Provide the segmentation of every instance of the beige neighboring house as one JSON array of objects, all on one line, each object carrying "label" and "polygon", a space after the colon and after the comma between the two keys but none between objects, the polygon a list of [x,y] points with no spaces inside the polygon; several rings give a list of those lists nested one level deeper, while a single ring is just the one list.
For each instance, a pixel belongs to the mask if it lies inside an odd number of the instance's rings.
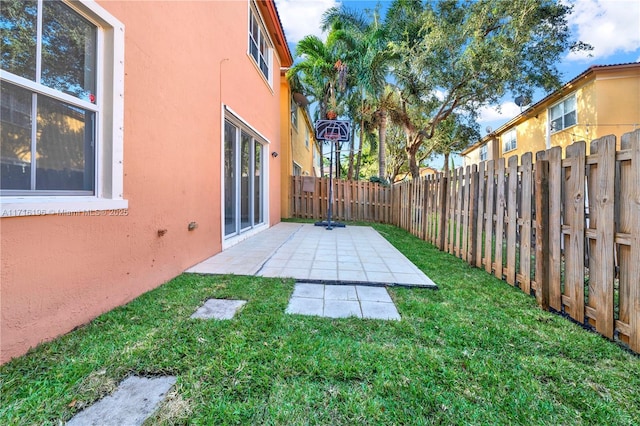
[{"label": "beige neighboring house", "polygon": [[291,176],[320,176],[320,161],[321,155],[320,146],[315,137],[314,126],[306,107],[308,102],[302,94],[292,92],[283,70],[281,76],[281,110],[283,119],[281,123],[282,144],[281,153],[281,213],[283,218],[290,218]]},{"label": "beige neighboring house", "polygon": [[632,131],[640,127],[640,62],[623,64],[592,66],[559,89],[525,110],[502,126],[487,135],[461,153],[465,165],[477,164],[482,161],[521,155],[527,152],[535,152],[558,146],[565,148],[576,141],[591,141],[606,135],[614,134],[619,141],[622,134]]}]

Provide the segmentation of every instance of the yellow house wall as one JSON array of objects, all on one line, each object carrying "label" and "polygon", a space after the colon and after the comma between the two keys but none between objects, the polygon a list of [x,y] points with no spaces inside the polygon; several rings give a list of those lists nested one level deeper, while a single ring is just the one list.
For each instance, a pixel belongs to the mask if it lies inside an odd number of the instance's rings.
[{"label": "yellow house wall", "polygon": [[[312,133],[309,122],[306,120],[302,109],[298,108],[298,124],[297,128],[292,126],[292,130],[291,134],[292,140],[292,149],[293,155],[292,160],[296,162],[302,169],[302,175],[313,175],[312,160],[312,141],[311,137]],[[307,129],[309,136],[309,145],[306,147],[305,140],[305,128]]]},{"label": "yellow house wall", "polygon": [[292,153],[290,109],[290,104],[291,94],[290,87],[285,77],[283,75],[281,78],[280,102],[281,124],[281,152],[279,153],[281,180],[281,192],[282,196],[280,201],[281,207],[281,217],[286,218],[290,218],[290,200],[291,196],[290,177],[292,174]]},{"label": "yellow house wall", "polygon": [[[291,177],[293,174],[293,164],[294,162],[302,168],[302,175],[309,176],[313,176],[313,145],[314,141],[313,136],[313,128],[311,123],[303,108],[296,106],[297,110],[297,126],[294,126],[291,119],[291,100],[292,94],[289,85],[284,76],[281,79],[280,104],[281,114],[282,118],[281,123],[281,133],[282,137],[281,141],[282,151],[279,156],[281,164],[281,191],[282,197],[280,201],[281,207],[281,217],[286,218],[291,217],[291,196],[292,192],[291,183]],[[305,143],[305,128],[307,129],[309,137],[309,146],[307,147]]]},{"label": "yellow house wall", "polygon": [[480,162],[480,147],[469,152],[465,155],[463,157],[463,165],[465,166],[475,164],[479,164]]},{"label": "yellow house wall", "polygon": [[594,93],[597,115],[597,126],[589,129],[591,137],[587,140],[595,139],[610,134],[615,134],[619,145],[620,137],[625,133],[630,132],[640,127],[640,68],[636,68],[615,76],[605,75],[597,78]]},{"label": "yellow house wall", "polygon": [[502,153],[503,145],[502,136],[500,139],[500,143],[498,148],[499,156],[508,158],[514,155],[522,156],[526,152],[536,152],[545,149],[546,143],[546,131],[547,115],[545,111],[530,117],[516,127],[517,149]]}]

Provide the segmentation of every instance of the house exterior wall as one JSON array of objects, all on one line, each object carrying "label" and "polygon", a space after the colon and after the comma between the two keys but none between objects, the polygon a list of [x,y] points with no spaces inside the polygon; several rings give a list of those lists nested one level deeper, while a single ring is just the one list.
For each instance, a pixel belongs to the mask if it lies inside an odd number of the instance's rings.
[{"label": "house exterior wall", "polygon": [[[222,251],[222,190],[221,181],[223,104],[230,108],[268,140],[267,152],[280,151],[279,71],[281,63],[276,50],[272,51],[273,87],[269,87],[248,52],[248,1],[204,2],[197,1],[159,2],[99,1],[100,5],[125,25],[124,161],[124,197],[128,202],[128,210],[116,216],[107,211],[89,212],[85,214],[6,217],[1,219],[1,322],[0,363],[25,353],[27,349],[68,331],[115,307],[123,304],[171,279],[192,265]],[[280,162],[266,154],[269,198],[268,223],[272,225],[280,221]],[[198,223],[196,230],[188,231],[190,221]]]},{"label": "house exterior wall", "polygon": [[[619,66],[603,66],[586,72],[564,87],[500,128],[494,133],[498,138],[498,157],[522,156],[526,152],[535,152],[557,146],[565,148],[574,142],[583,140],[587,142],[587,152],[589,152],[589,142],[607,135],[614,134],[619,144],[621,136],[640,127],[640,64],[628,64]],[[550,108],[572,95],[576,96],[577,124],[553,133],[549,130]],[[479,154],[482,143],[479,143],[462,153],[466,165],[480,163]],[[503,139],[506,133],[515,128],[517,132],[517,148],[503,153]],[[490,137],[486,136],[482,142],[490,143]]]},{"label": "house exterior wall", "polygon": [[298,126],[292,129],[293,161],[300,165],[302,169],[302,175],[307,176],[313,176],[313,154],[312,147],[314,142],[313,129],[307,113],[303,108],[298,107]]},{"label": "house exterior wall", "polygon": [[280,81],[280,108],[282,119],[280,124],[281,136],[281,150],[278,157],[280,161],[281,191],[282,196],[280,201],[282,218],[287,218],[291,217],[290,209],[291,211],[290,202],[291,196],[290,177],[293,173],[292,162],[292,143],[291,106],[291,90],[286,77],[282,75]]},{"label": "house exterior wall", "polygon": [[596,77],[595,98],[598,126],[590,129],[593,134],[589,139],[595,139],[610,134],[615,134],[618,138],[618,144],[621,135],[635,130],[640,127],[640,63],[637,67],[616,73],[603,73]]},{"label": "house exterior wall", "polygon": [[[280,106],[283,119],[281,123],[282,142],[281,177],[281,213],[283,218],[291,218],[291,197],[292,193],[291,182],[291,177],[294,173],[294,163],[300,167],[301,176],[314,176],[313,149],[315,143],[314,130],[308,114],[305,108],[299,106],[294,103],[297,116],[297,125],[294,125],[292,118],[292,94],[286,78],[282,75],[281,80]],[[308,134],[308,147],[306,142]]]}]

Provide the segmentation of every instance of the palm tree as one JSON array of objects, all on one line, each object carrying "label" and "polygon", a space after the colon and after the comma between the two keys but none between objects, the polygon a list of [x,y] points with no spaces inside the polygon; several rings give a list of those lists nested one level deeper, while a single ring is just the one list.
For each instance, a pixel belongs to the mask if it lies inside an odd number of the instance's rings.
[{"label": "palm tree", "polygon": [[[379,21],[379,10],[373,12],[372,21],[365,19],[361,13],[342,7],[332,7],[324,15],[322,21],[323,30],[331,30],[336,42],[343,46],[345,57],[344,61],[349,64],[352,85],[361,93],[361,103],[363,110],[359,116],[364,117],[364,100],[367,94],[375,101],[375,120],[378,126],[378,173],[380,178],[384,178],[386,169],[385,160],[386,129],[388,114],[387,105],[388,90],[386,89],[389,72],[394,57],[386,46],[387,36],[385,28]],[[365,127],[361,124],[361,134]]]}]

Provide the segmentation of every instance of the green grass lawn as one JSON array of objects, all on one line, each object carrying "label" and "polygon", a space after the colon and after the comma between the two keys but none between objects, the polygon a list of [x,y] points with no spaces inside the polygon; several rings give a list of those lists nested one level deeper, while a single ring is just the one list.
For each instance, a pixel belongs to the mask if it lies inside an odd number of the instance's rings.
[{"label": "green grass lawn", "polygon": [[[393,288],[389,289],[402,317],[402,322],[353,319],[329,319],[283,314],[294,285],[292,280],[252,277],[181,275],[168,283],[62,337],[0,367],[0,424],[58,424],[112,391],[126,375],[177,375],[177,384],[158,413],[147,423],[180,424],[545,424],[640,424],[640,357],[560,317],[538,309],[533,298],[394,227],[375,224],[377,229],[440,286],[440,290]],[[249,300],[238,316],[232,321],[208,321],[188,319],[198,306],[211,297]]]}]

